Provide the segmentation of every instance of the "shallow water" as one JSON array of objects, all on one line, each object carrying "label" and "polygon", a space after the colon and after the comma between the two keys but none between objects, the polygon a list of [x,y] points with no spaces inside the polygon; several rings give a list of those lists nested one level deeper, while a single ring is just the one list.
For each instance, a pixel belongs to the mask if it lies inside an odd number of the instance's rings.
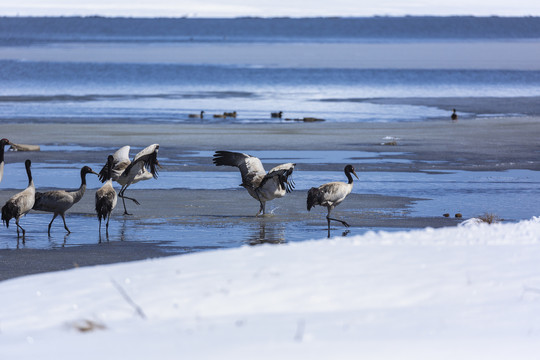
[{"label": "shallow water", "polygon": [[[426,199],[415,204],[411,212],[417,216],[435,216],[445,213],[461,213],[467,217],[478,216],[486,212],[493,212],[508,220],[528,219],[536,214],[537,206],[533,200],[540,195],[540,172],[528,170],[513,169],[505,171],[463,171],[411,172],[373,171],[359,172],[360,179],[356,182],[352,193],[363,194],[371,194]],[[293,162],[297,164],[293,176],[296,191],[305,191],[328,181],[346,181],[342,170],[332,171],[306,170],[303,165],[309,168],[316,164],[338,164],[349,163],[357,165],[379,163],[389,166],[393,164],[407,164],[412,162],[404,152],[321,151],[244,151],[256,155],[266,164]],[[239,173],[236,169],[228,167],[215,168],[211,163],[212,151],[191,151],[183,154],[174,160],[160,159],[163,166],[158,179],[133,184],[129,189],[238,189],[241,181]],[[37,190],[54,188],[59,189],[76,189],[80,183],[80,166],[52,160],[49,162],[32,164],[33,174]],[[6,163],[5,174],[1,184],[2,189],[11,189],[15,192],[26,187],[27,181],[23,163]],[[56,158],[55,151],[81,151],[90,152],[104,150],[98,147],[94,148],[72,145],[49,145],[42,148],[52,152],[51,159]],[[96,189],[102,186],[95,175],[87,175],[88,189]],[[208,167],[208,171],[190,171],[190,166]],[[167,166],[180,165],[183,171],[167,171]],[[98,163],[88,163],[95,171],[99,171],[104,164]],[[132,153],[140,150],[133,148]]]},{"label": "shallow water", "polygon": [[[161,246],[166,252],[179,253],[187,253],[205,250],[236,247],[244,245],[274,244],[323,238],[327,236],[325,217],[321,217],[320,224],[314,225],[303,222],[280,222],[273,219],[248,217],[237,219],[232,223],[221,217],[211,218],[209,223],[202,224],[194,219],[191,223],[172,219],[136,219],[122,217],[118,208],[110,223],[108,238],[105,232],[105,224],[102,224],[101,236],[98,232],[98,222],[95,216],[76,214],[68,214],[66,220],[72,232],[68,235],[64,229],[60,217],[52,225],[51,236],[47,236],[47,227],[53,214],[30,213],[19,222],[27,232],[24,243],[17,239],[15,224],[11,224],[9,229],[3,229],[0,233],[0,249],[53,249],[86,245],[105,245],[116,242],[143,242]],[[397,228],[361,228],[355,227],[345,228],[341,226],[332,226],[331,235],[338,236],[351,234],[358,235],[371,230],[384,230],[389,231],[406,230]]]},{"label": "shallow water", "polygon": [[[75,231],[66,237],[60,217],[55,220],[51,237],[47,237],[47,225],[52,218],[52,214],[30,213],[20,221],[28,233],[25,244],[17,244],[15,223],[8,229],[0,230],[0,249],[11,249],[18,247],[38,249],[48,249],[84,245],[123,241],[130,242],[145,242],[158,244],[176,253],[192,252],[207,249],[233,247],[247,244],[276,243],[307,240],[326,236],[323,210],[317,211],[313,218],[288,219],[278,200],[268,204],[268,211],[275,216],[260,218],[252,217],[258,206],[243,194],[244,190],[239,189],[240,175],[234,168],[216,172],[212,164],[211,171],[162,171],[158,180],[151,180],[133,185],[132,189],[223,189],[230,192],[231,201],[246,201],[246,216],[236,217],[212,215],[176,216],[168,218],[127,218],[121,215],[121,203],[115,211],[111,221],[109,238],[105,238],[104,223],[101,239],[97,232],[98,224],[96,216],[77,213],[76,208],[67,215],[68,226]],[[360,180],[355,182],[353,193],[360,195],[359,206],[363,195],[378,195],[424,199],[415,201],[410,208],[394,210],[408,217],[441,217],[445,213],[462,213],[465,218],[479,216],[485,213],[492,213],[508,221],[527,219],[537,215],[537,200],[540,196],[540,172],[528,170],[508,170],[499,172],[489,171],[387,172],[363,172],[359,174]],[[34,165],[34,176],[37,188],[61,187],[75,188],[79,181],[78,169],[68,164],[46,164]],[[294,174],[295,193],[305,192],[311,187],[330,181],[344,181],[345,177],[342,171],[304,171],[300,162]],[[291,155],[296,160],[310,164],[322,159],[327,163],[342,162],[355,158],[355,163],[362,157],[368,160],[376,159],[380,153],[335,152],[336,154],[302,151]],[[13,192],[26,186],[26,179],[22,164],[7,164],[2,189],[13,188]],[[349,220],[375,210],[369,209],[347,209],[337,208],[336,212]],[[371,227],[351,227],[350,234],[357,235],[369,230],[400,230],[395,228]],[[263,158],[281,160],[282,152],[261,152]],[[89,176],[89,188],[96,189],[101,185],[94,176]],[[340,226],[333,226],[332,235],[341,235],[346,229]],[[206,156],[206,152],[191,153],[196,159]],[[60,176],[50,176],[51,168]],[[385,155],[404,155],[398,152]]]},{"label": "shallow water", "polygon": [[[237,187],[238,183],[237,171],[231,168],[223,167],[222,171],[202,172],[189,170],[189,166],[201,165],[216,170],[211,161],[214,151],[191,151],[180,155],[173,160],[162,157],[160,152],[160,163],[164,166],[159,176],[159,181],[149,181],[131,186],[132,189],[154,189],[187,188],[214,189],[233,187]],[[400,152],[331,151],[296,151],[264,150],[255,152],[245,151],[255,154],[265,163],[279,163],[292,162],[297,163],[296,172],[302,171],[302,164],[327,164],[347,162],[356,163],[408,163],[412,161],[403,157],[407,154]],[[88,147],[71,144],[67,145],[41,145],[42,153],[46,151],[51,152],[50,159],[45,162],[32,162],[32,171],[36,188],[56,188],[63,189],[76,188],[80,183],[80,165],[69,164],[59,159],[58,152],[84,152],[86,157],[91,152],[107,150],[111,153],[118,149],[114,148]],[[26,187],[27,179],[23,163],[9,163],[5,165],[5,175],[2,181],[2,189],[20,189]],[[93,175],[87,175],[88,189],[99,188],[101,185]],[[97,172],[104,166],[105,158],[103,163],[85,163]],[[182,166],[186,171],[166,171],[168,166]],[[131,148],[131,154],[135,154],[141,149]],[[28,158],[32,158],[32,154],[28,153]]]},{"label": "shallow water", "polygon": [[[338,163],[350,161],[358,162],[362,163],[374,161],[383,162],[411,162],[407,159],[400,159],[390,158],[393,156],[401,156],[406,154],[402,152],[379,152],[357,151],[331,150],[332,151],[310,150],[258,150],[256,151],[237,151],[243,153],[254,154],[265,163],[279,163],[290,162],[300,164]],[[187,155],[200,158],[212,158],[215,152],[211,151],[197,151]]]}]

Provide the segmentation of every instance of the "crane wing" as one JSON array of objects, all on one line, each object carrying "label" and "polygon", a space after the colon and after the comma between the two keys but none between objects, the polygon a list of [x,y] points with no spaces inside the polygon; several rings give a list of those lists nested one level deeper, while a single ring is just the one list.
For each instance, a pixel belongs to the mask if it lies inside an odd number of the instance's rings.
[{"label": "crane wing", "polygon": [[[292,192],[295,186],[295,184],[292,179],[292,175],[294,168],[296,164],[292,163],[285,163],[287,164],[282,164],[275,167],[270,170],[264,177],[259,185],[261,187],[270,179],[275,178],[283,189],[288,193]],[[291,178],[289,181],[289,177]]]},{"label": "crane wing", "polygon": [[224,151],[216,151],[214,155],[213,162],[216,166],[231,166],[238,167],[241,173],[242,179],[242,186],[257,187],[266,173],[262,164],[259,158],[244,153]]},{"label": "crane wing", "polygon": [[159,148],[159,144],[152,144],[139,152],[134,158],[133,160],[125,170],[126,171],[130,171],[132,167],[136,165],[140,166],[140,168],[137,173],[142,176],[144,169],[151,173],[154,178],[158,178],[158,171],[157,169],[160,165],[157,159],[157,155]]},{"label": "crane wing", "polygon": [[114,164],[127,161],[130,162],[129,154],[130,150],[130,146],[126,145],[117,150],[113,155],[114,160]]},{"label": "crane wing", "polygon": [[352,190],[352,186],[346,183],[342,182],[331,182],[319,186],[321,204],[326,203],[336,205],[342,202],[351,191]]},{"label": "crane wing", "polygon": [[147,147],[142,150],[134,157],[133,162],[137,161],[140,158],[146,155],[149,155],[155,152],[159,149],[159,144],[153,144]]},{"label": "crane wing", "polygon": [[[125,170],[130,164],[131,162],[129,158],[130,146],[126,145],[117,150],[113,155],[113,161],[111,178],[115,181],[120,177]],[[107,163],[106,163],[100,172],[99,179],[100,181],[104,182],[103,175],[104,171],[106,171]]]},{"label": "crane wing", "polygon": [[33,210],[37,210],[53,212],[66,206],[73,205],[73,196],[64,190],[54,190],[41,193],[43,192],[35,192],[35,202],[33,206]]},{"label": "crane wing", "polygon": [[121,172],[116,172],[116,174],[112,168],[114,163],[114,157],[113,155],[109,155],[107,161],[100,171],[98,175],[98,177],[99,181],[103,183],[109,179],[111,179],[116,180],[121,174]]}]

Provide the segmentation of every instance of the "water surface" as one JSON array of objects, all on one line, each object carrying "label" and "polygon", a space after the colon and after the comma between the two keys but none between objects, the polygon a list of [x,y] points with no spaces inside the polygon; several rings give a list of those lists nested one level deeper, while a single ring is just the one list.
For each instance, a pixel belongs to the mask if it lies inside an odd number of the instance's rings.
[{"label": "water surface", "polygon": [[[185,123],[200,122],[188,116],[204,110],[207,116],[202,122],[275,123],[283,120],[271,118],[270,112],[283,111],[284,118],[297,119],[315,117],[330,121],[368,122],[421,121],[448,116],[451,107],[421,106],[410,104],[382,105],[369,100],[381,98],[424,97],[540,97],[540,18],[407,17],[400,18],[228,19],[118,19],[76,18],[0,18],[0,120],[22,122],[126,122]],[[214,120],[213,115],[236,110],[239,117]],[[461,112],[462,118],[484,114]]]}]

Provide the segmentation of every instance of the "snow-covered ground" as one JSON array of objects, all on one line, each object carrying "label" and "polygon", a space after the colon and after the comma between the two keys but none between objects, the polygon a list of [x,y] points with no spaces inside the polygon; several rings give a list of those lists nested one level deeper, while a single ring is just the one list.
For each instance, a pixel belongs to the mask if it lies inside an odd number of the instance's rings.
[{"label": "snow-covered ground", "polygon": [[513,224],[471,224],[459,227],[391,233],[368,233],[362,236],[222,250],[129,263],[83,268],[19,278],[0,283],[0,359],[369,359],[540,359],[540,218]]}]

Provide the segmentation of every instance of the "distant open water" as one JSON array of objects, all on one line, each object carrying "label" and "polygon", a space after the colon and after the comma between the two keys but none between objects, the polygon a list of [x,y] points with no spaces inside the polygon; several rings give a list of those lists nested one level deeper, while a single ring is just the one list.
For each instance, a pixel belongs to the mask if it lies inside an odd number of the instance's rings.
[{"label": "distant open water", "polygon": [[175,19],[159,18],[115,18],[93,17],[10,17],[0,18],[0,45],[11,45],[26,46],[39,43],[82,42],[203,42],[283,42],[291,41],[314,42],[387,41],[394,40],[405,41],[423,39],[447,40],[454,39],[489,39],[493,40],[508,39],[538,39],[540,35],[540,17],[473,17],[469,16],[449,17],[428,16],[422,17],[408,16],[404,17],[339,18],[252,18],[218,19],[180,18]]},{"label": "distant open water", "polygon": [[[285,121],[269,117],[271,112],[283,111],[286,118],[318,117],[331,121],[413,121],[447,116],[447,109],[409,105],[384,105],[369,103],[370,98],[414,97],[540,96],[540,71],[495,70],[491,69],[430,69],[394,69],[337,68],[332,65],[307,68],[278,62],[288,54],[275,54],[276,66],[255,66],[243,63],[233,64],[213,58],[211,63],[205,63],[204,55],[199,63],[167,63],[150,57],[156,43],[180,51],[186,46],[207,44],[209,50],[222,45],[252,44],[255,52],[259,44],[338,44],[347,50],[347,44],[367,43],[386,44],[414,42],[444,43],[449,41],[470,42],[477,41],[523,43],[540,40],[540,18],[506,18],[442,17],[271,19],[248,18],[234,19],[140,19],[91,17],[87,18],[20,18],[0,18],[0,121],[111,122],[145,122],[184,123],[201,121],[188,116],[202,110],[206,112],[205,121],[235,122],[240,123]],[[28,50],[47,55],[59,50],[68,55],[48,58],[7,57],[7,49],[14,52]],[[106,55],[120,51],[124,46],[138,54],[127,62],[110,60]],[[95,58],[75,60],[78,50],[96,45],[103,46]],[[215,120],[211,115],[236,110],[239,117]]]}]

